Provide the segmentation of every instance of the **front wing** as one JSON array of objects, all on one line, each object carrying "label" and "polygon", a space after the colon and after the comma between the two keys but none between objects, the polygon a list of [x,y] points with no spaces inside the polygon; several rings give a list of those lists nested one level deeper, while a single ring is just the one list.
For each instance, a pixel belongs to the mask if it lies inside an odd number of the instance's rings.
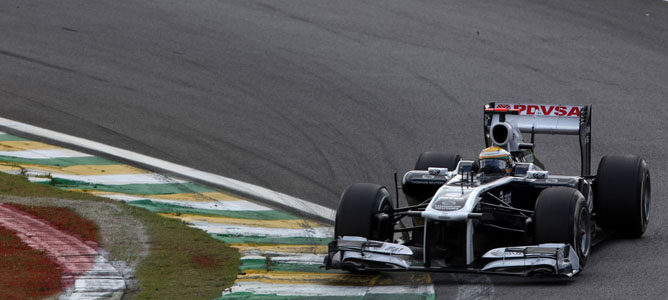
[{"label": "front wing", "polygon": [[410,248],[403,245],[369,240],[365,238],[344,236],[337,239],[329,244],[328,254],[325,259],[324,264],[327,269],[341,269],[356,272],[383,271],[421,271],[444,272],[477,273],[530,276],[535,275],[565,277],[572,277],[580,271],[579,259],[577,255],[568,244],[544,244],[529,246],[505,247],[492,249],[479,258],[479,267],[467,266],[463,267],[453,266],[426,267],[420,262],[416,263],[413,258],[413,252]]}]

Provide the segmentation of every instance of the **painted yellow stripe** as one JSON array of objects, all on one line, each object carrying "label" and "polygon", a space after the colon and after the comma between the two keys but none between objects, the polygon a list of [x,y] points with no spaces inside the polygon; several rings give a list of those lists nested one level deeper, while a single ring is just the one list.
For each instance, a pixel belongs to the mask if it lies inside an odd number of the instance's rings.
[{"label": "painted yellow stripe", "polygon": [[374,275],[370,275],[349,273],[329,273],[295,272],[274,271],[256,270],[252,269],[250,270],[245,270],[243,275],[237,275],[237,281],[252,281],[275,284],[315,284],[338,285],[375,286],[405,284],[418,285],[431,284],[431,277],[426,273],[383,273]]},{"label": "painted yellow stripe", "polygon": [[261,253],[265,253],[269,252],[274,253],[293,253],[316,254],[326,254],[328,250],[327,245],[267,245],[245,244],[241,243],[239,244],[230,244],[230,246],[239,250],[240,252],[257,251]]},{"label": "painted yellow stripe", "polygon": [[117,165],[79,165],[64,167],[39,165],[23,164],[17,164],[26,169],[34,169],[46,171],[53,173],[58,173],[76,175],[109,175],[132,174],[141,174],[150,173],[149,171],[143,170],[132,166],[119,164]]},{"label": "painted yellow stripe", "polygon": [[52,149],[63,149],[59,147],[46,144],[40,142],[28,141],[2,141],[0,144],[0,151],[13,151],[30,150],[34,150],[41,149],[39,150]]},{"label": "painted yellow stripe", "polygon": [[210,223],[221,224],[241,225],[257,227],[279,228],[294,229],[303,229],[317,227],[322,227],[323,225],[316,222],[298,219],[292,220],[263,220],[249,219],[233,218],[222,216],[206,216],[190,214],[182,214],[178,215],[169,213],[161,213],[162,216],[179,219],[186,222],[198,221],[202,221]]},{"label": "painted yellow stripe", "polygon": [[0,172],[8,172],[19,171],[23,170],[19,167],[16,167],[16,166],[0,164]]},{"label": "painted yellow stripe", "polygon": [[[92,190],[76,189],[65,189],[68,191],[79,192],[91,194],[97,196],[103,196],[109,194],[109,195],[114,194],[118,194],[120,193],[106,192],[101,192]],[[131,196],[135,196],[137,195],[133,195]]]},{"label": "painted yellow stripe", "polygon": [[249,270],[245,270],[243,275],[237,275],[237,281],[256,281],[274,284],[316,284],[339,285],[365,285],[363,286],[373,285],[379,276],[379,275],[348,274],[334,273],[293,272],[256,270],[253,269]]},{"label": "painted yellow stripe", "polygon": [[167,194],[159,195],[126,194],[121,193],[107,192],[86,190],[76,189],[67,189],[73,191],[84,192],[93,194],[98,196],[113,195],[124,195],[143,198],[152,198],[166,200],[183,201],[200,202],[223,201],[227,201],[244,200],[242,198],[224,193],[218,192],[192,193]]}]

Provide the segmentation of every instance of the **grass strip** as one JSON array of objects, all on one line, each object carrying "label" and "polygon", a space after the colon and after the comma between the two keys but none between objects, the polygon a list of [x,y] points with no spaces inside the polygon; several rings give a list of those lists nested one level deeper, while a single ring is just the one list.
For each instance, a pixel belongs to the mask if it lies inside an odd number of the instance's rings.
[{"label": "grass strip", "polygon": [[96,191],[120,193],[131,194],[141,194],[150,195],[167,194],[190,193],[196,193],[213,192],[215,190],[199,184],[189,182],[181,183],[149,184],[135,184],[115,185],[93,184],[85,182],[69,180],[60,178],[53,178],[51,185],[52,184],[60,188],[69,189],[92,190]]},{"label": "grass strip", "polygon": [[[24,197],[57,198],[114,203],[117,207],[140,221],[150,237],[150,255],[139,264],[136,274],[140,284],[137,299],[212,299],[220,296],[223,289],[232,285],[236,277],[239,260],[237,251],[211,237],[203,231],[189,227],[179,220],[162,217],[147,210],[88,194],[58,189],[48,185],[30,183],[24,177],[0,173],[0,194]],[[115,251],[110,251],[113,258]]]}]

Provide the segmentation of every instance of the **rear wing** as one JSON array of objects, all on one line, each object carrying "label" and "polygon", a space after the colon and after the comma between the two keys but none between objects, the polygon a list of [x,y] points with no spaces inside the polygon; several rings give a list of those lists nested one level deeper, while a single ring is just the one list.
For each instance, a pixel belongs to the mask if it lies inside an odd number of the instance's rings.
[{"label": "rear wing", "polygon": [[535,134],[545,134],[578,135],[579,139],[581,156],[581,176],[589,176],[591,173],[591,113],[592,109],[591,105],[581,106],[577,106],[542,104],[514,104],[502,102],[491,102],[485,106],[484,121],[484,126],[485,142],[488,147],[494,143],[494,139],[490,135],[492,128],[498,123],[506,123],[512,125],[512,129],[524,133],[531,133],[531,143],[533,143]]}]

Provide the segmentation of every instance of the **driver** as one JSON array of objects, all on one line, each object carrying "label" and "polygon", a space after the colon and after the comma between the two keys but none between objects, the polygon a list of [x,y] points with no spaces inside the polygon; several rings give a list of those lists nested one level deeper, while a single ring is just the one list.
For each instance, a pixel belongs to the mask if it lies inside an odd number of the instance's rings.
[{"label": "driver", "polygon": [[495,146],[483,149],[479,155],[479,168],[480,172],[487,176],[503,176],[511,173],[513,166],[513,162],[512,158],[511,153],[500,147]]}]

